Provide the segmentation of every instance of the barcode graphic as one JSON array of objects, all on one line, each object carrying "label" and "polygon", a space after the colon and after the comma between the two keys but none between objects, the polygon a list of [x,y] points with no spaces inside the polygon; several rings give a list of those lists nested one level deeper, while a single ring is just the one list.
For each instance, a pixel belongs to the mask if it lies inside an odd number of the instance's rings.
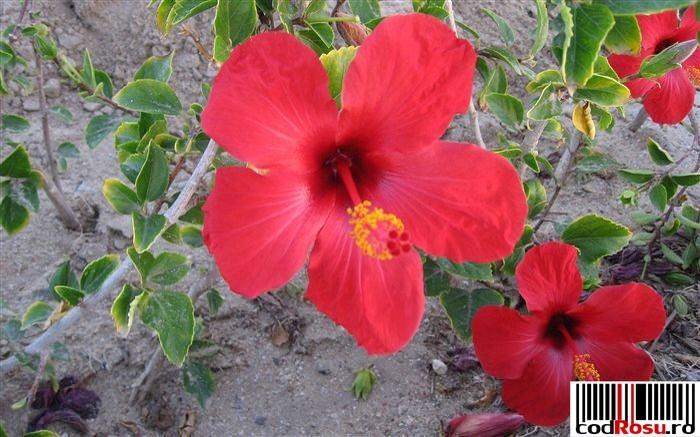
[{"label": "barcode graphic", "polygon": [[700,436],[700,430],[696,431],[696,426],[700,417],[700,390],[698,382],[571,382],[571,435],[655,435],[678,436]]}]

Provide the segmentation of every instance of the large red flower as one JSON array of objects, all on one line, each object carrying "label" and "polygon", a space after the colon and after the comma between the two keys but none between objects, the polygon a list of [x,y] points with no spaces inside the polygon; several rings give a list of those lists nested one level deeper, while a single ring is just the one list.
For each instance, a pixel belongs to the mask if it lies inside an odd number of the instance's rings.
[{"label": "large red flower", "polygon": [[[687,115],[693,107],[695,95],[695,87],[700,85],[700,49],[696,49],[691,56],[682,63],[682,68],[677,68],[656,79],[637,78],[625,83],[634,98],[643,97],[643,105],[652,120],[657,123],[670,124],[680,123]],[[689,7],[683,15],[679,25],[677,11],[671,11],[650,15],[638,15],[637,19],[642,35],[642,48],[639,56],[612,54],[608,57],[609,64],[621,78],[638,73],[643,60],[649,56],[657,54],[673,44],[696,39],[700,24],[695,17],[695,7]]]},{"label": "large red flower", "polygon": [[475,146],[437,141],[455,114],[468,108],[476,56],[472,47],[435,18],[417,14],[386,18],[360,47],[344,78],[341,112],[329,94],[327,74],[314,52],[287,33],[274,32],[257,35],[235,49],[215,80],[202,120],[203,130],[230,153],[264,172],[243,167],[218,169],[214,189],[205,206],[204,239],[230,289],[249,298],[285,284],[303,266],[310,249],[308,299],[333,320],[347,329],[369,353],[392,353],[404,346],[417,330],[423,311],[422,261],[413,244],[430,254],[462,261],[490,262],[508,255],[522,232],[527,207],[519,179],[509,161]]},{"label": "large red flower", "polygon": [[575,378],[582,380],[640,381],[649,379],[653,370],[653,362],[646,352],[636,347],[633,343],[656,338],[664,328],[665,312],[661,297],[648,286],[638,283],[603,287],[596,291],[583,303],[578,303],[582,290],[582,278],[577,266],[577,249],[569,245],[551,242],[530,250],[516,269],[516,282],[531,314],[523,315],[512,309],[496,306],[483,307],[475,315],[472,328],[475,351],[485,371],[494,376],[503,379],[502,396],[506,405],[524,416],[527,421],[542,426],[554,426],[564,421],[569,415],[569,383]]}]

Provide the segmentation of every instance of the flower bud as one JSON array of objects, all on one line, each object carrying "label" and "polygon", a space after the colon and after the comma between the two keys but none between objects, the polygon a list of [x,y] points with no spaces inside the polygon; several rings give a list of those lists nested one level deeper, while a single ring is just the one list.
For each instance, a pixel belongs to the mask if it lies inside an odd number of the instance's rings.
[{"label": "flower bud", "polygon": [[374,383],[376,379],[375,373],[369,368],[364,368],[356,372],[354,380],[352,384],[351,389],[356,399],[361,399],[366,400],[373,388]]},{"label": "flower bud", "polygon": [[[337,23],[337,28],[343,39],[350,45],[359,46],[367,37],[369,32],[366,26],[361,23],[343,21]],[[337,13],[336,16],[349,16],[349,15],[341,13]]]},{"label": "flower bud", "polygon": [[517,430],[525,421],[521,415],[512,413],[477,413],[458,417],[452,420],[448,425],[445,433],[446,437],[498,437],[506,435]]}]

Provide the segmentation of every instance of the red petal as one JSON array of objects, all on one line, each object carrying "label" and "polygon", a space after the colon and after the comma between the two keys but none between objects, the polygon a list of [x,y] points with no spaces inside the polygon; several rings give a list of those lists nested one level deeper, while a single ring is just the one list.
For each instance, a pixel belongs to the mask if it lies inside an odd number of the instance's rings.
[{"label": "red petal", "polygon": [[640,53],[639,56],[624,55],[620,54],[610,54],[607,59],[610,65],[620,78],[623,78],[639,72],[641,64],[644,58],[653,53],[650,51]]},{"label": "red petal", "polygon": [[573,356],[570,350],[567,348],[560,351],[552,349],[547,349],[539,353],[532,361],[520,378],[505,380],[502,387],[502,397],[506,405],[521,414],[528,422],[541,426],[555,426],[565,421],[569,414],[569,384],[573,377]]},{"label": "red petal", "polygon": [[534,248],[527,252],[521,262],[516,269],[516,280],[518,288],[525,301],[530,312],[541,311],[549,314],[564,311],[575,306],[582,292],[582,278],[576,263],[578,255],[577,249],[573,246],[555,242],[549,242]]},{"label": "red petal", "polygon": [[204,207],[205,216],[203,234],[206,245],[213,255],[222,275],[234,292],[253,298],[270,289],[284,285],[303,266],[310,248],[333,203],[333,197],[328,194],[311,199],[308,186],[299,177],[272,172],[264,177],[246,168],[222,168],[217,171],[215,186]]},{"label": "red petal", "polygon": [[347,214],[338,208],[333,212],[319,234],[318,239],[311,254],[308,271],[309,277],[309,286],[305,296],[334,321],[345,328],[369,354],[386,354],[396,352],[408,343],[418,329],[424,309],[424,300],[422,266],[419,254],[413,250],[390,260],[382,261],[364,255],[351,237]]},{"label": "red petal", "polygon": [[513,379],[521,377],[526,367],[534,356],[542,351],[546,344],[541,339],[546,325],[538,317],[521,315],[516,311],[509,308],[494,306],[488,306],[479,309],[472,322],[473,340],[476,354],[485,371],[496,378]]},{"label": "red petal", "polygon": [[431,145],[442,135],[456,113],[464,112],[468,109],[476,57],[475,51],[466,40],[456,38],[454,32],[438,19],[423,14],[394,15],[384,19],[360,47],[345,76],[342,94],[342,106],[338,144],[368,144],[375,148],[387,148],[407,152]]},{"label": "red petal", "polygon": [[[700,48],[697,48],[682,64],[683,68],[687,71],[692,67],[697,68],[695,69],[700,69]],[[700,72],[694,73],[699,76]],[[700,77],[697,79],[700,80]]]},{"label": "red petal", "polygon": [[527,213],[527,204],[517,172],[506,159],[472,145],[456,143],[439,142],[423,154],[405,154],[391,159],[390,169],[372,192],[377,205],[395,214],[402,219],[413,243],[432,255],[448,257],[455,261],[491,262],[508,256],[521,236]]},{"label": "red petal", "polygon": [[660,124],[676,124],[681,122],[688,114],[693,107],[695,95],[695,88],[691,82],[686,71],[682,68],[678,68],[667,73],[659,79],[659,86],[652,89],[647,93],[643,101],[644,107],[653,121]]},{"label": "red petal", "polygon": [[585,339],[601,342],[626,342],[630,343],[653,340],[661,334],[666,320],[666,315],[662,299],[653,289],[646,285],[638,283],[631,283],[622,285],[602,287],[594,293],[583,303],[567,313],[580,322],[576,332]]},{"label": "red petal", "polygon": [[315,53],[291,35],[281,32],[269,32],[254,37],[237,47],[223,66],[215,80],[208,103],[202,114],[202,126],[204,131],[231,154],[260,168],[283,166],[288,169],[304,167],[303,157],[312,149],[334,143],[337,120],[337,108],[328,91],[328,76]]},{"label": "red petal", "polygon": [[630,343],[606,343],[587,341],[577,343],[581,353],[587,353],[591,356],[591,360],[600,374],[601,380],[606,381],[644,381],[649,380],[653,372],[654,364],[652,360],[647,353]]},{"label": "red petal", "polygon": [[676,11],[672,10],[665,12],[649,15],[637,15],[637,19],[640,29],[642,37],[642,49],[645,50],[649,49],[654,50],[658,43],[673,36],[678,28],[678,16]]},{"label": "red petal", "polygon": [[656,81],[648,79],[643,78],[639,78],[623,83],[630,91],[632,98],[638,98],[643,97],[648,92],[658,86]]},{"label": "red petal", "polygon": [[680,26],[679,31],[677,35],[678,41],[684,41],[694,39],[696,38],[698,31],[700,31],[700,22],[696,20],[695,6],[690,6],[692,7],[687,8],[682,17]]}]

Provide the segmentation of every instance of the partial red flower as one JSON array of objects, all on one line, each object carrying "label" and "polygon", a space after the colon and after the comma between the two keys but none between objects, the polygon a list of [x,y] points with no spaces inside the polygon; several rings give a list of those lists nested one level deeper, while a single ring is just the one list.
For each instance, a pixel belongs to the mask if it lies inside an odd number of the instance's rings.
[{"label": "partial red flower", "polygon": [[456,113],[468,110],[476,56],[472,46],[435,18],[416,14],[387,17],[360,47],[344,78],[341,112],[329,94],[327,74],[314,52],[287,33],[273,32],[257,35],[235,49],[215,80],[202,120],[203,130],[232,155],[265,172],[239,167],[218,169],[214,188],[205,206],[204,239],[230,289],[249,298],[285,284],[302,267],[310,253],[306,298],[354,336],[360,345],[373,354],[396,352],[412,338],[421,320],[424,306],[422,264],[414,244],[428,253],[461,261],[489,262],[509,255],[522,232],[527,206],[517,173],[508,161],[476,146],[438,141]]},{"label": "partial red flower", "polygon": [[569,414],[569,382],[575,379],[581,380],[640,381],[649,379],[653,370],[653,362],[647,353],[635,346],[636,342],[651,340],[659,336],[663,329],[666,317],[661,297],[651,287],[638,283],[601,287],[582,303],[578,303],[582,292],[582,278],[577,266],[577,248],[566,244],[550,242],[530,250],[516,269],[516,282],[530,314],[523,315],[513,309],[496,306],[483,307],[475,315],[472,326],[475,351],[485,371],[495,377],[504,379],[501,395],[506,405],[524,416],[527,421],[540,426],[553,426],[565,421]]},{"label": "partial red flower", "polygon": [[445,431],[445,437],[501,437],[516,431],[525,422],[522,416],[518,414],[508,413],[476,413],[458,417],[450,421]]},{"label": "partial red flower", "polygon": [[[643,98],[644,108],[654,122],[662,124],[679,124],[688,114],[693,107],[695,95],[695,87],[700,85],[700,49],[696,49],[691,56],[682,63],[682,68],[675,69],[658,78],[653,79],[637,78],[625,83],[634,98]],[[657,54],[673,44],[696,39],[700,24],[695,17],[695,7],[689,7],[684,13],[679,25],[677,11],[671,11],[650,15],[638,15],[637,19],[642,35],[642,48],[639,56],[612,54],[608,57],[609,64],[621,78],[638,73],[643,60],[649,56]]]}]

